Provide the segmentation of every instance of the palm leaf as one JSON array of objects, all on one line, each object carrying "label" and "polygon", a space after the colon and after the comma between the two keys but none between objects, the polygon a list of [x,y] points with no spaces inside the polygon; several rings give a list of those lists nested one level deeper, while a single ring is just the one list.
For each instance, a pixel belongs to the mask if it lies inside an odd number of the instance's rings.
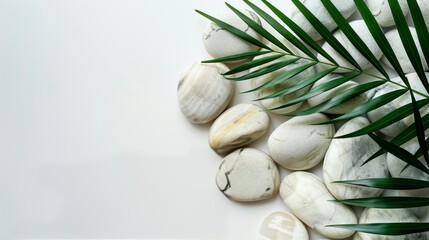
[{"label": "palm leaf", "polygon": [[339,11],[333,4],[330,0],[322,0],[323,4],[338,26],[349,40],[356,48],[386,79],[390,79],[387,73],[381,65],[377,58],[373,54],[371,51],[363,41],[353,29],[347,21]]},{"label": "palm leaf", "polygon": [[313,15],[299,0],[292,0],[292,1],[295,5],[306,18],[325,40],[328,43],[343,57],[351,64],[356,68],[359,70],[362,70],[358,63],[355,60],[350,54],[342,45],[333,35],[324,25],[324,24]]},{"label": "palm leaf", "polygon": [[317,42],[315,41],[304,31],[296,24],[281,11],[274,6],[266,0],[262,0],[263,3],[281,20],[301,39],[308,45],[327,59],[334,64],[338,66],[338,64],[325,50],[321,48]]},{"label": "palm leaf", "polygon": [[385,81],[374,81],[372,82],[364,83],[346,90],[326,101],[320,104],[303,111],[296,113],[288,114],[288,116],[300,116],[307,115],[319,112],[322,112],[326,110],[339,105],[346,102],[363,93],[369,90],[381,85],[385,83]]},{"label": "palm leaf", "polygon": [[417,35],[420,43],[421,49],[424,55],[427,64],[429,64],[429,32],[426,25],[424,20],[423,15],[418,5],[416,0],[407,0],[410,11],[411,16],[416,29]]},{"label": "palm leaf", "polygon": [[407,208],[427,206],[429,205],[429,198],[417,197],[403,197],[397,196],[399,197],[385,197],[363,198],[350,199],[340,200],[333,200],[333,201],[341,203],[348,205],[361,207],[372,208],[381,208],[385,209],[400,208]]},{"label": "palm leaf", "polygon": [[228,62],[242,60],[251,58],[269,53],[272,53],[272,51],[259,51],[255,52],[251,52],[239,54],[234,55],[225,57],[208,60],[202,61],[202,63],[211,63],[224,62]]},{"label": "palm leaf", "polygon": [[317,57],[297,38],[292,34],[284,27],[277,21],[272,17],[260,8],[255,5],[249,1],[248,0],[244,0],[244,2],[248,5],[260,16],[268,23],[279,33],[286,39],[303,52],[314,60],[317,60]]},{"label": "palm leaf", "polygon": [[224,3],[239,17],[250,27],[262,36],[278,47],[291,54],[293,53],[280,41],[270,33],[266,30],[263,27],[247,16],[239,11],[228,3]]},{"label": "palm leaf", "polygon": [[258,40],[254,38],[248,34],[233,26],[227,23],[209,15],[201,11],[197,10],[195,10],[196,12],[210,20],[222,28],[237,36],[246,41],[252,44],[260,47],[266,49],[271,50],[273,50]]},{"label": "palm leaf", "polygon": [[406,178],[373,178],[369,179],[350,180],[340,181],[336,181],[332,183],[345,184],[374,188],[384,189],[399,190],[409,190],[420,189],[429,187],[429,181],[425,181],[421,180]]},{"label": "palm leaf", "polygon": [[338,224],[328,225],[325,227],[335,227],[347,229],[362,232],[373,234],[384,235],[402,235],[421,232],[429,231],[429,223],[417,223],[402,222],[398,223],[379,223],[357,224]]},{"label": "palm leaf", "polygon": [[254,100],[257,101],[278,97],[294,92],[310,85],[337,69],[338,68],[335,67],[328,69],[310,76],[291,87],[286,88],[280,91],[261,98]]},{"label": "palm leaf", "polygon": [[227,72],[222,74],[223,75],[230,75],[238,73],[261,65],[264,64],[268,63],[277,59],[285,55],[283,54],[276,54],[274,55],[273,55],[250,61],[251,62],[249,62],[242,64],[235,68]]}]

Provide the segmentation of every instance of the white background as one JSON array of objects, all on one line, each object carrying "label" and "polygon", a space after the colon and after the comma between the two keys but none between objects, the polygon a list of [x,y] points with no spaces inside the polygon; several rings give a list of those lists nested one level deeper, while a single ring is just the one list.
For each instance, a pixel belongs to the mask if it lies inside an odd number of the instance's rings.
[{"label": "white background", "polygon": [[[222,1],[154,1],[144,0],[140,1],[120,0],[114,1],[0,0],[0,238],[136,238],[215,239],[256,239],[259,226],[264,217],[274,211],[286,209],[279,196],[271,200],[250,204],[231,202],[215,186],[214,176],[222,157],[213,152],[207,144],[208,125],[198,126],[188,123],[179,110],[176,99],[176,88],[182,72],[190,63],[208,58],[201,40],[207,21],[193,11],[197,8],[214,15],[226,10]],[[233,98],[233,103],[248,101],[254,97],[246,95]],[[253,146],[265,151],[266,136]],[[290,4],[282,0],[271,1],[280,8]],[[272,129],[284,119],[274,117]],[[230,0],[236,7],[244,6],[240,0]]]}]

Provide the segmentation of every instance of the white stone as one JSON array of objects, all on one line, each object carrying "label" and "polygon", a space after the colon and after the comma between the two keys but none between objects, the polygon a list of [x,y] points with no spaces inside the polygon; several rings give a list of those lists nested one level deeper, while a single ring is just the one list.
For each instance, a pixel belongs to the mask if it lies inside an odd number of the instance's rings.
[{"label": "white stone", "polygon": [[305,116],[295,117],[278,126],[269,137],[267,146],[271,157],[275,161],[280,165],[291,170],[303,170],[311,168],[315,166],[322,161],[331,141],[330,138],[335,134],[335,128],[333,124],[321,125],[310,125],[330,120],[326,116],[320,113]]},{"label": "white stone", "polygon": [[[405,209],[388,209],[366,208],[362,213],[359,222],[360,224],[373,223],[378,223],[401,222],[419,222],[416,216],[415,216],[409,211]],[[357,232],[354,236],[353,240],[407,240],[411,239],[416,240],[426,240],[426,233],[417,233],[405,235],[399,235],[395,236],[389,235],[378,235],[360,232]]]},{"label": "white stone", "polygon": [[290,211],[308,226],[323,235],[329,238],[345,238],[350,236],[355,232],[350,230],[330,227],[325,227],[326,225],[335,224],[357,224],[357,219],[355,213],[348,207],[340,203],[331,201],[335,199],[329,192],[320,178],[313,174],[306,172],[301,172],[294,172],[285,177],[281,183],[280,190],[280,194],[284,202]]},{"label": "white stone", "polygon": [[[367,115],[370,121],[373,122],[379,119],[402,106],[411,103],[411,97],[408,91],[407,93],[386,104],[381,107],[367,113]],[[411,115],[399,121],[380,130],[380,132],[388,136],[394,137],[403,130],[414,122],[414,118],[412,114]],[[427,93],[420,80],[416,73],[411,73],[406,75],[409,82],[412,88],[422,93],[427,94]],[[396,85],[388,83],[383,85],[379,88],[373,98],[379,97],[385,94],[402,88]],[[425,107],[421,109],[422,117],[429,112],[429,107]],[[405,86],[405,85],[398,76],[397,78],[391,79],[395,82]],[[417,101],[424,98],[420,94],[414,94]],[[426,77],[429,78],[429,73],[426,73]]]},{"label": "white stone", "polygon": [[209,122],[215,119],[226,107],[230,101],[234,93],[235,86],[234,82],[225,79],[221,74],[230,70],[224,65],[219,63],[211,64],[204,64],[197,62],[188,68],[182,76],[177,89],[177,94],[179,106],[182,112],[191,123],[200,124]]},{"label": "white stone", "polygon": [[[372,14],[375,18],[379,25],[383,27],[390,27],[394,25],[396,25],[395,24],[391,10],[389,5],[388,0],[369,0],[371,1],[366,1],[366,3]],[[408,3],[407,5],[407,0],[398,0],[398,4],[399,3],[401,8],[404,15],[407,15],[409,12]]]},{"label": "white stone", "polygon": [[301,221],[292,214],[288,212],[282,212],[278,211],[272,213],[266,217],[260,227],[258,239],[261,240],[308,240],[309,238],[307,231],[305,227]]},{"label": "white stone", "polygon": [[[320,0],[301,0],[305,7],[311,12],[326,26],[329,31],[333,31],[338,26],[335,22]],[[317,31],[310,23],[300,11],[292,3],[291,9],[290,18],[316,41],[322,39],[320,35]],[[356,9],[353,0],[332,0],[332,2],[335,6],[347,20],[350,16],[354,13]]]},{"label": "white stone", "polygon": [[[372,154],[379,150],[378,144],[367,135],[357,137],[342,139],[333,139],[326,154],[323,167],[323,174],[324,180],[331,194],[338,199],[345,199],[371,197],[379,196],[383,190],[379,189],[333,183],[334,181],[353,180],[371,178],[383,178],[389,176],[386,161],[386,155],[384,154],[378,157],[365,165],[361,166]],[[369,121],[365,118],[361,117],[357,117],[347,122],[336,132],[335,137],[350,133],[369,125]]]},{"label": "white stone", "polygon": [[[256,92],[256,96],[259,98],[264,97],[296,84],[300,81],[316,73],[316,68],[313,66],[306,69],[306,70],[283,82],[274,86],[263,89]],[[280,75],[293,69],[304,65],[311,62],[307,60],[299,60],[287,66],[280,69],[253,79],[251,81],[251,85],[253,89],[271,80]],[[266,109],[272,109],[281,105],[285,104],[290,101],[307,92],[311,87],[306,87],[297,91],[281,96],[260,101],[261,105]],[[283,114],[290,113],[297,110],[303,103],[298,103],[291,106],[285,108],[274,110],[269,111],[276,114]],[[267,66],[271,64],[293,58],[294,57],[289,56],[285,56],[272,62],[250,69],[251,72]],[[290,50],[296,54],[302,54],[295,47],[286,41],[285,44]],[[258,56],[254,58],[257,59],[264,57],[269,56],[269,54]],[[275,50],[280,50],[271,44],[268,45]]]},{"label": "white stone", "polygon": [[[247,42],[236,36],[212,22],[207,27],[203,35],[203,42],[206,49],[209,54],[214,58],[219,58],[232,55],[249,52],[257,51],[261,48],[259,47]],[[255,38],[260,41],[262,41],[262,37],[258,34],[251,28],[240,18],[236,14],[232,12],[227,12],[217,18],[233,26]],[[251,18],[259,24],[261,23],[258,17],[255,13],[246,10],[242,12]]]},{"label": "white stone", "polygon": [[[358,86],[358,83],[355,82],[351,80],[339,86],[327,91],[320,94],[307,100],[310,107],[313,107],[328,100],[337,95],[353,87]],[[324,113],[333,114],[344,114],[350,111],[356,107],[368,101],[368,94],[361,94],[346,102],[339,105],[323,111]],[[312,89],[318,86],[323,83],[325,83],[337,78],[342,77],[342,75],[336,74],[329,74],[316,82],[312,87]]]},{"label": "white stone", "polygon": [[[397,193],[398,196],[415,197],[429,197],[429,188],[422,188],[424,189],[406,190],[398,190]],[[428,206],[424,206],[422,207],[408,208],[408,210],[421,220],[423,218],[429,213],[429,208]]]},{"label": "white stone", "polygon": [[[393,29],[385,33],[385,35],[392,48],[399,62],[401,67],[405,73],[410,73],[415,71],[408,56],[402,43],[397,29]],[[424,71],[429,69],[423,54],[420,43],[417,36],[416,29],[413,27],[409,27],[411,32],[412,37],[417,47],[420,58],[420,60],[423,64]],[[380,60],[389,67],[393,69],[392,65],[390,63],[384,55]]]},{"label": "white stone", "polygon": [[256,140],[267,132],[269,128],[269,119],[268,114],[259,107],[253,104],[246,104],[239,104],[230,108],[221,114],[214,122],[209,131],[209,143],[212,149],[222,154],[246,145]]},{"label": "white stone", "polygon": [[[363,20],[354,20],[349,23],[368,48],[373,54],[377,60],[381,58],[383,54],[381,50],[372,36],[367,26]],[[362,69],[367,69],[373,66],[356,48],[345,35],[342,30],[337,30],[333,35],[344,47],[351,56],[352,56]],[[344,58],[335,50],[332,47],[332,46],[325,42],[322,46],[323,49],[341,66],[353,69],[356,68]],[[318,54],[317,58],[323,62],[330,62],[326,58],[319,54]],[[350,70],[339,68],[333,72],[350,72]],[[332,66],[322,64],[321,66],[327,68],[331,68]]]},{"label": "white stone", "polygon": [[425,0],[417,0],[417,2],[421,11],[427,27],[429,30],[429,1]]},{"label": "white stone", "polygon": [[216,176],[216,182],[218,187],[223,194],[229,198],[236,201],[249,202],[257,201],[273,197],[278,192],[280,181],[279,172],[273,160],[265,153],[256,149],[248,148],[243,148],[235,151],[225,157],[220,165],[219,170]]}]

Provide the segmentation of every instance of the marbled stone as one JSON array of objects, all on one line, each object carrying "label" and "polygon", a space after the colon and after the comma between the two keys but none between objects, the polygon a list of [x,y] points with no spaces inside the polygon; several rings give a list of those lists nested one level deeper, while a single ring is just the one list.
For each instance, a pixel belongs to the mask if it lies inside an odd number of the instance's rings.
[{"label": "marbled stone", "polygon": [[[329,31],[333,31],[337,26],[335,22],[320,0],[300,0],[310,12],[311,12],[326,26]],[[300,11],[292,3],[291,9],[290,18],[306,32],[315,40],[323,39],[317,31]],[[349,18],[356,10],[353,0],[332,0],[332,2],[335,6],[345,18]]]},{"label": "marbled stone", "polygon": [[278,211],[270,214],[264,220],[260,227],[258,240],[308,240],[309,238],[307,231],[305,227],[301,221],[292,214],[288,212],[282,212]]},{"label": "marbled stone", "polygon": [[253,104],[246,104],[239,104],[230,108],[221,114],[214,122],[209,131],[209,143],[212,149],[222,154],[246,145],[256,140],[267,132],[269,128],[269,119],[268,114],[259,107]]},{"label": "marbled stone", "polygon": [[[408,56],[402,43],[397,29],[393,29],[385,33],[385,35],[392,48],[395,52],[395,54],[399,62],[401,67],[405,73],[410,73],[415,71]],[[429,70],[428,65],[424,57],[419,40],[418,39],[416,30],[414,27],[410,27],[411,34],[414,41],[417,47],[420,58],[420,60],[423,64],[424,70]],[[389,67],[393,69],[392,65],[390,63],[384,55],[380,60]]]},{"label": "marbled stone", "polygon": [[[294,76],[289,79],[278,84],[264,89],[256,92],[256,96],[259,98],[267,96],[294,85],[300,81],[316,73],[316,70],[314,66],[308,68],[304,71]],[[310,61],[301,59],[289,65],[273,72],[251,79],[251,85],[253,89],[291,70],[304,65],[310,63]],[[295,98],[300,96],[308,91],[311,87],[306,87],[297,91],[277,97],[263,100],[260,101],[261,105],[266,109],[272,109],[281,105],[285,104]],[[303,103],[298,103],[288,107],[275,110],[269,111],[276,114],[283,114],[290,113],[297,110]],[[277,62],[295,58],[290,56],[284,56],[272,62],[251,69],[250,71],[255,71],[272,64]],[[285,44],[290,50],[296,54],[302,54],[302,53],[286,41]],[[281,51],[275,46],[269,44],[267,45],[275,50]],[[269,56],[269,54],[258,56],[254,59],[259,59],[263,57]]]},{"label": "marbled stone", "polygon": [[[381,189],[363,187],[333,183],[334,181],[353,180],[371,178],[381,178],[389,176],[386,161],[386,154],[380,156],[368,163],[362,166],[367,159],[379,149],[378,144],[371,139],[367,134],[359,137],[340,139],[333,139],[326,154],[323,167],[323,177],[328,189],[335,198],[340,199],[344,199],[368,197],[374,197],[378,196],[382,193]],[[335,137],[350,133],[369,125],[369,121],[365,118],[361,117],[357,117],[347,122],[336,132]]]},{"label": "marbled stone", "polygon": [[[203,42],[206,49],[209,54],[214,58],[219,58],[232,55],[254,51],[258,51],[260,47],[259,47],[247,42],[236,36],[212,22],[207,27],[203,35]],[[262,37],[258,34],[251,28],[240,18],[236,14],[232,12],[227,12],[217,18],[233,26],[255,38],[260,41],[262,41]],[[246,10],[242,12],[251,18],[259,24],[261,23],[258,17],[255,13]]]},{"label": "marbled stone", "polygon": [[[411,103],[411,97],[409,91],[401,96],[386,104],[381,107],[367,113],[367,115],[370,121],[373,122],[379,119],[402,106]],[[380,130],[380,132],[388,136],[394,137],[399,133],[414,122],[414,118],[412,114],[411,115]],[[416,73],[411,73],[406,75],[408,80],[410,84],[413,89],[423,93],[427,95],[427,93],[420,80]],[[387,83],[378,88],[374,98],[379,97],[395,90],[404,89],[396,85],[389,83]],[[421,109],[422,117],[429,112],[429,107],[425,107]],[[391,80],[404,86],[405,86],[405,82],[404,84],[399,77],[398,77]],[[417,101],[424,98],[420,94],[414,94]],[[427,78],[429,78],[429,73],[426,73]]]},{"label": "marbled stone", "polygon": [[249,202],[257,201],[273,197],[278,192],[280,181],[279,172],[273,160],[265,153],[256,149],[248,148],[245,148],[234,151],[225,157],[220,165],[219,170],[216,176],[216,182],[218,187],[223,194],[229,198],[236,201]]},{"label": "marbled stone", "polygon": [[335,239],[348,237],[352,235],[354,231],[338,228],[326,227],[326,225],[335,224],[357,224],[357,219],[355,213],[348,207],[340,203],[331,201],[335,199],[330,193],[320,178],[311,173],[297,171],[299,172],[294,172],[285,177],[281,183],[280,190],[280,194],[284,202],[290,211],[308,226],[326,237]]},{"label": "marbled stone", "polygon": [[[374,223],[378,223],[401,222],[419,222],[416,216],[415,216],[409,211],[405,209],[386,209],[368,208],[363,211],[359,220],[359,224]],[[353,240],[416,240],[426,240],[426,233],[417,233],[405,235],[399,235],[395,236],[389,235],[378,235],[360,232],[357,232],[354,236]]]},{"label": "marbled stone", "polygon": [[[422,188],[424,189],[406,190],[398,190],[397,193],[398,196],[415,197],[429,197],[429,188]],[[424,206],[422,207],[408,208],[408,210],[421,220],[423,218],[428,214],[429,214],[429,208],[428,206]]]},{"label": "marbled stone", "polygon": [[[358,83],[355,82],[351,80],[339,86],[327,91],[320,94],[307,100],[310,107],[313,107],[328,100],[337,95],[353,87],[358,86]],[[364,93],[346,102],[339,105],[323,111],[324,113],[333,114],[344,114],[350,111],[356,107],[368,101],[368,95]],[[330,74],[318,80],[312,87],[313,89],[323,83],[325,83],[337,78],[342,77],[342,75],[336,74]]]},{"label": "marbled stone", "polygon": [[179,106],[182,112],[191,123],[200,124],[209,122],[215,119],[226,107],[230,101],[234,93],[235,83],[226,79],[220,74],[230,70],[224,65],[219,63],[211,64],[203,64],[198,62],[190,66],[183,75],[178,85],[177,94]]},{"label": "marbled stone", "polygon": [[[380,26],[385,27],[390,27],[394,25],[396,25],[395,24],[391,10],[389,5],[388,0],[369,0],[371,1],[366,1],[368,7],[373,15]],[[407,0],[398,0],[399,3],[401,8],[404,15],[407,15],[409,12],[408,3],[407,5]]]},{"label": "marbled stone", "polygon": [[[381,50],[372,36],[367,26],[363,20],[354,20],[349,23],[350,25],[355,31],[376,58],[377,60],[381,58],[383,54]],[[344,47],[348,52],[352,56],[362,69],[367,69],[373,66],[356,48],[345,35],[342,30],[337,30],[333,35]],[[355,67],[344,58],[328,43],[323,43],[322,47],[339,65],[348,68],[355,69]],[[324,62],[330,62],[326,58],[319,54],[317,55],[318,59]],[[350,72],[350,70],[345,69],[341,68],[337,68],[334,72]],[[333,66],[325,65],[320,65],[326,68],[330,68]]]},{"label": "marbled stone", "polygon": [[303,170],[311,168],[317,165],[321,161],[322,161],[331,141],[330,138],[335,134],[335,128],[333,124],[321,125],[311,125],[314,124],[330,120],[326,116],[320,113],[305,116],[295,117],[278,126],[269,137],[267,146],[271,157],[280,165],[291,170]]}]

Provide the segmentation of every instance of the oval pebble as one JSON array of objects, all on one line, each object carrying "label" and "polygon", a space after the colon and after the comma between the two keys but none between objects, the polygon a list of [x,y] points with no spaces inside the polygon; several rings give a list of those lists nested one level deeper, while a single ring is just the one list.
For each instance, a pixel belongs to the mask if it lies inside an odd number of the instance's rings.
[{"label": "oval pebble", "polygon": [[[374,110],[367,113],[368,118],[372,122],[376,121],[391,112],[407,104],[411,103],[411,97],[409,91],[401,96],[386,104]],[[380,132],[388,136],[394,137],[414,122],[413,114],[380,130]],[[406,75],[409,82],[412,88],[420,92],[427,94],[427,92],[423,86],[417,74],[415,73],[411,73]],[[400,87],[389,83],[383,85],[378,89],[373,98],[379,97],[395,90],[404,89]],[[429,112],[429,107],[423,107],[421,110],[422,116],[423,116]],[[405,85],[399,77],[392,79],[392,81]],[[415,94],[416,101],[424,98],[417,94]],[[429,72],[425,74],[429,79]]]},{"label": "oval pebble", "polygon": [[[366,2],[369,9],[376,20],[381,27],[390,27],[394,25],[396,25],[395,24],[391,10],[389,5],[388,0],[371,0]],[[406,16],[409,12],[408,3],[407,5],[407,0],[398,0],[398,4],[399,3],[403,13]]]},{"label": "oval pebble", "polygon": [[[328,100],[337,95],[353,87],[358,86],[358,83],[351,80],[339,86],[311,98],[307,100],[309,107],[313,107]],[[324,113],[333,114],[344,114],[350,111],[356,107],[368,101],[368,97],[367,94],[361,94],[346,102],[336,106],[323,111]],[[330,74],[315,82],[311,89],[313,89],[321,84],[325,83],[343,76],[338,74]]]},{"label": "oval pebble", "polygon": [[222,154],[246,145],[256,140],[266,133],[269,128],[269,115],[259,107],[253,104],[239,104],[230,108],[221,114],[214,122],[209,131],[209,143],[212,149]]},{"label": "oval pebble", "polygon": [[[368,135],[358,137],[341,139],[333,139],[326,154],[323,167],[323,174],[324,180],[331,194],[338,199],[344,199],[368,197],[374,197],[378,196],[382,193],[382,189],[371,188],[332,183],[335,181],[352,180],[371,178],[379,178],[388,177],[389,173],[386,162],[386,154],[380,156],[368,163],[362,166],[367,159],[379,149],[378,144],[372,140]],[[369,125],[369,121],[363,117],[357,117],[346,122],[337,132],[334,137],[344,135],[355,131]]]},{"label": "oval pebble", "polygon": [[[214,58],[219,58],[242,53],[257,51],[261,48],[249,43],[236,36],[212,22],[212,23],[208,25],[203,35],[203,41],[206,51]],[[217,18],[233,26],[255,38],[260,41],[262,41],[262,37],[258,34],[251,28],[240,18],[236,14],[232,12],[226,12]],[[260,25],[262,25],[258,17],[255,13],[245,10],[247,11],[241,11],[244,13],[255,21]]]},{"label": "oval pebble", "polygon": [[287,212],[282,212],[278,211],[270,214],[264,220],[260,227],[258,240],[308,240],[309,238],[307,231],[305,227],[301,221],[292,214]]},{"label": "oval pebble", "polygon": [[[311,12],[327,27],[329,31],[333,31],[338,26],[335,22],[320,0],[300,0],[307,9]],[[292,4],[291,9],[290,18],[308,34],[315,40],[321,40],[322,38],[315,28],[314,28],[306,18],[299,10],[296,6]],[[353,0],[332,0],[332,2],[335,6],[346,19],[350,17],[354,13],[356,9]]]},{"label": "oval pebble", "polygon": [[226,79],[220,74],[229,70],[225,65],[219,63],[211,64],[204,64],[197,62],[192,65],[186,70],[178,84],[177,93],[179,106],[182,112],[189,122],[197,124],[201,124],[209,122],[215,119],[226,107],[230,101],[234,93],[235,83]]},{"label": "oval pebble", "polygon": [[[385,33],[385,35],[392,48],[395,52],[395,54],[399,62],[401,67],[405,73],[410,73],[415,71],[402,43],[397,29],[393,29]],[[424,71],[429,69],[423,54],[417,35],[416,29],[413,27],[409,27],[413,39],[417,47],[420,58],[420,60],[423,64]],[[380,60],[390,68],[393,69],[392,65],[390,63],[384,55]]]},{"label": "oval pebble", "polygon": [[278,192],[280,181],[279,172],[273,160],[265,153],[256,149],[248,148],[243,148],[235,151],[226,156],[220,165],[219,170],[216,176],[216,182],[219,189],[223,194],[232,200],[246,202],[253,202],[273,197]]},{"label": "oval pebble", "polygon": [[[354,30],[373,54],[377,60],[381,58],[383,54],[381,50],[372,36],[367,26],[363,20],[354,20],[349,23]],[[333,35],[345,48],[350,55],[352,56],[362,69],[367,69],[373,66],[356,48],[345,35],[342,30],[337,30]],[[334,50],[330,44],[325,42],[322,46],[323,49],[341,66],[354,69],[356,68],[344,58],[335,50]],[[325,62],[330,62],[320,54],[318,54],[318,60]],[[350,70],[345,69],[341,68],[337,68],[334,72],[349,72]],[[326,68],[331,68],[332,66],[323,64],[322,66]]]},{"label": "oval pebble", "polygon": [[269,137],[267,145],[270,157],[280,165],[291,170],[303,170],[311,168],[317,165],[321,161],[322,161],[331,141],[330,138],[335,134],[335,129],[333,124],[319,125],[310,125],[330,120],[326,116],[320,113],[310,115],[306,116],[295,117],[278,126]]},{"label": "oval pebble", "polygon": [[355,231],[345,229],[326,227],[326,225],[335,224],[357,224],[357,219],[355,213],[348,207],[340,203],[331,201],[335,199],[329,192],[320,178],[313,174],[306,172],[297,171],[292,173],[285,177],[281,183],[280,190],[280,194],[285,204],[291,212],[307,225],[319,233],[327,237],[336,239],[350,237]]},{"label": "oval pebble", "polygon": [[[416,216],[406,209],[386,209],[370,208],[366,208],[362,213],[360,217],[359,224],[374,223],[378,223],[401,222],[419,222]],[[391,236],[393,235],[378,235],[360,232],[357,232],[352,240],[412,240],[426,240],[426,233],[417,233],[405,235]]]}]

